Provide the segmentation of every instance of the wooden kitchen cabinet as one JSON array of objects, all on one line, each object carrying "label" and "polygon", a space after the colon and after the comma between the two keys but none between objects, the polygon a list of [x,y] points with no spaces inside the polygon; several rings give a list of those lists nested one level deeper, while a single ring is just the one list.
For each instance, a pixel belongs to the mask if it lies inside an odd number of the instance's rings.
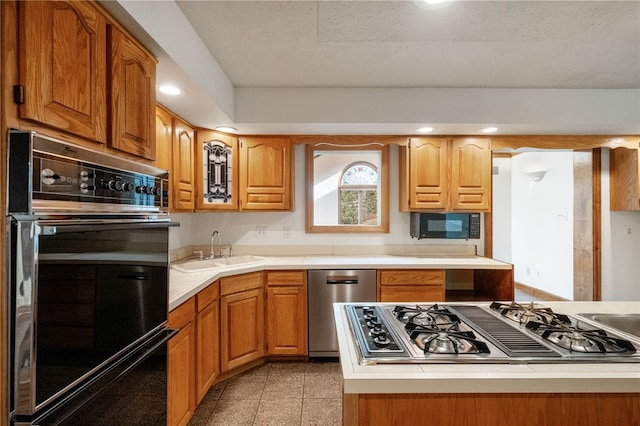
[{"label": "wooden kitchen cabinet", "polygon": [[426,270],[422,269],[415,270],[378,270],[378,283],[379,295],[378,300],[381,302],[417,302],[421,301],[434,302],[443,302],[445,299],[445,271],[441,269]]},{"label": "wooden kitchen cabinet", "polygon": [[173,126],[173,114],[160,106],[156,106],[155,111],[155,120],[156,156],[155,163],[156,167],[170,171],[172,170],[172,148]]},{"label": "wooden kitchen cabinet", "polygon": [[197,308],[196,323],[196,404],[200,403],[220,373],[220,326],[219,289],[219,282],[216,281],[200,292],[196,296],[196,304]]},{"label": "wooden kitchen cabinet", "polygon": [[107,22],[105,17],[91,2],[67,1],[26,1],[19,3],[19,62],[20,83],[24,92],[24,102],[20,105],[19,112],[21,118],[32,120],[103,144],[107,142]]},{"label": "wooden kitchen cabinet", "polygon": [[240,210],[273,210],[290,211],[293,205],[292,196],[293,187],[292,183],[293,169],[291,142],[289,138],[279,137],[240,137],[239,183],[240,187]]},{"label": "wooden kitchen cabinet", "polygon": [[236,136],[205,129],[198,129],[197,134],[195,158],[196,184],[196,210],[200,211],[209,210],[239,210],[238,173],[238,161],[239,157],[238,140]]},{"label": "wooden kitchen cabinet", "polygon": [[450,211],[491,211],[491,154],[490,139],[471,137],[448,138],[442,137],[422,137],[410,139],[408,146],[400,149],[400,211],[425,210]]},{"label": "wooden kitchen cabinet", "polygon": [[615,148],[610,150],[610,209],[613,211],[640,211],[640,171],[639,167],[640,161],[640,149]]},{"label": "wooden kitchen cabinet", "polygon": [[266,271],[267,297],[267,355],[304,356],[308,354],[308,340],[307,325],[308,321],[307,310],[307,284],[305,271]]},{"label": "wooden kitchen cabinet", "polygon": [[194,130],[189,124],[174,116],[173,121],[172,148],[172,165],[170,198],[173,211],[193,211],[195,207],[195,182],[194,159],[194,149],[195,141]]},{"label": "wooden kitchen cabinet", "polygon": [[167,396],[168,405],[167,410],[167,426],[187,425],[195,410],[196,404],[196,335],[194,323],[195,315],[195,297],[193,297],[169,313],[168,318],[168,327],[180,330],[168,343],[168,364],[167,379],[168,383]]},{"label": "wooden kitchen cabinet", "polygon": [[224,372],[261,358],[265,355],[265,337],[264,322],[265,318],[263,276],[262,272],[257,272],[220,279],[221,309],[221,371]]},{"label": "wooden kitchen cabinet", "polygon": [[156,60],[150,54],[122,32],[113,26],[108,26],[108,38],[110,46],[110,100],[111,136],[109,144],[112,148],[151,160],[155,160],[155,151],[156,147],[154,122],[155,108],[155,102]]}]

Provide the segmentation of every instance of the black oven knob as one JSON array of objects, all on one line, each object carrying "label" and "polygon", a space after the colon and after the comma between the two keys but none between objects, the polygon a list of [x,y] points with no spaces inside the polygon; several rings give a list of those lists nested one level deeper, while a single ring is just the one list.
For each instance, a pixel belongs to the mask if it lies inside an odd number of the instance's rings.
[{"label": "black oven knob", "polygon": [[125,182],[123,185],[123,187],[122,191],[126,192],[130,192],[134,190],[134,186],[133,184],[129,182]]},{"label": "black oven knob", "polygon": [[135,189],[136,193],[143,194],[147,193],[146,192],[146,186],[137,186]]},{"label": "black oven knob", "polygon": [[87,193],[95,190],[95,186],[86,184],[87,183],[81,183],[80,186],[80,191],[83,193]]},{"label": "black oven knob", "polygon": [[87,180],[95,178],[95,174],[90,172],[85,171],[81,171],[80,173],[80,177],[82,181],[87,181]]},{"label": "black oven knob", "polygon": [[115,179],[111,179],[106,183],[103,182],[103,187],[112,191],[116,191],[116,185],[117,181]]},{"label": "black oven knob", "polygon": [[161,189],[157,187],[149,187],[150,190],[149,195],[157,196],[161,195]]},{"label": "black oven knob", "polygon": [[147,186],[145,190],[145,193],[148,195],[153,195],[154,187],[152,186]]},{"label": "black oven knob", "polygon": [[124,185],[125,183],[121,180],[116,180],[114,184],[115,191],[124,191]]}]

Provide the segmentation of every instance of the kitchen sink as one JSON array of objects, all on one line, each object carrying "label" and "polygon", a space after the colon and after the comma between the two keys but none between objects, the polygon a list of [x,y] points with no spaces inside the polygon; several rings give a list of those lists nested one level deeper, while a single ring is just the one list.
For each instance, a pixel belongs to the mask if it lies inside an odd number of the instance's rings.
[{"label": "kitchen sink", "polygon": [[216,268],[232,266],[240,266],[260,263],[264,261],[265,258],[251,255],[246,255],[242,256],[236,256],[201,260],[197,259],[190,259],[178,262],[171,265],[172,268],[185,273],[191,273],[204,271]]},{"label": "kitchen sink", "polygon": [[577,315],[616,329],[630,334],[640,338],[640,314],[624,314],[580,313]]}]

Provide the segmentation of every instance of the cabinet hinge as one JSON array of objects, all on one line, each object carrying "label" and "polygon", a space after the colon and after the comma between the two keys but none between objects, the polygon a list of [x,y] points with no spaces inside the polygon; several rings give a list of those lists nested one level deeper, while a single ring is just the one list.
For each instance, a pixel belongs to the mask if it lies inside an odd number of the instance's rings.
[{"label": "cabinet hinge", "polygon": [[24,104],[25,100],[25,95],[24,90],[25,90],[24,86],[20,85],[14,85],[13,88],[13,94],[14,102],[19,105]]}]

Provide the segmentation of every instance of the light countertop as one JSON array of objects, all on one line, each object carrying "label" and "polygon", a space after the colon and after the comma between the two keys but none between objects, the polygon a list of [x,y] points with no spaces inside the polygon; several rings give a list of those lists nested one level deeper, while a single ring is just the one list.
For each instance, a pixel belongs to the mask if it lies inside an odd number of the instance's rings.
[{"label": "light countertop", "polygon": [[261,255],[262,261],[248,264],[212,268],[204,271],[187,273],[171,268],[169,279],[169,310],[172,310],[216,280],[222,277],[264,270],[275,270],[338,269],[402,269],[406,268],[415,269],[501,269],[505,270],[512,269],[511,264],[480,256],[470,255],[438,255],[415,256],[381,255],[354,256],[342,255],[316,255],[273,257]]},{"label": "light countertop", "polygon": [[[619,392],[640,393],[640,363],[627,363],[569,364],[565,363],[547,364],[400,364],[360,365],[343,304],[333,304],[340,350],[340,358],[344,381],[344,393],[360,394],[375,393],[497,393],[590,392],[606,393]],[[541,302],[557,312],[572,315],[579,313],[640,313],[640,302]],[[601,324],[593,324],[605,328]]]}]

